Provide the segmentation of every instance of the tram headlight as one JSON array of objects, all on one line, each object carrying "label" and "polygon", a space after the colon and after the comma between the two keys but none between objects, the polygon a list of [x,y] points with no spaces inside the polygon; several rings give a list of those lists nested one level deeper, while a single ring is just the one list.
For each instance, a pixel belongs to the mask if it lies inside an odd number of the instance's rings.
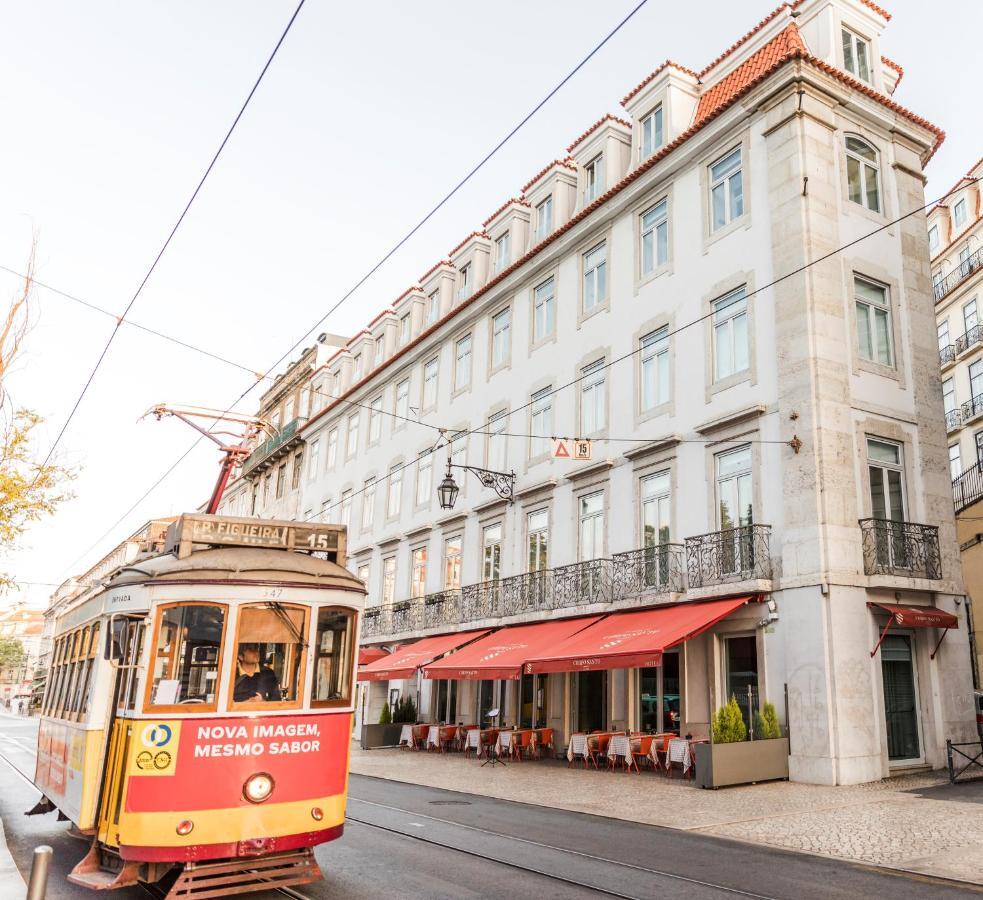
[{"label": "tram headlight", "polygon": [[194,826],[192,820],[183,820],[176,826],[176,833],[181,836],[185,836],[191,833]]},{"label": "tram headlight", "polygon": [[311,811],[312,818],[317,821],[321,821],[323,818],[323,810],[319,807],[313,807]]},{"label": "tram headlight", "polygon": [[274,788],[274,782],[272,777],[266,773],[257,773],[249,777],[243,787],[243,793],[245,798],[251,802],[256,803],[260,803],[266,800],[271,794]]}]

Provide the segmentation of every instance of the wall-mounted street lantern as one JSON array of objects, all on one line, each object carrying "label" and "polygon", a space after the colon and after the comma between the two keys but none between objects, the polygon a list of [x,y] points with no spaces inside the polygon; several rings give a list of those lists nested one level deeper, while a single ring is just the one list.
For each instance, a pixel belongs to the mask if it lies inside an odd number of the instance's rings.
[{"label": "wall-mounted street lantern", "polygon": [[448,457],[446,473],[437,490],[439,502],[442,509],[447,510],[453,509],[460,490],[453,476],[452,468],[457,468],[472,472],[485,487],[494,489],[501,498],[512,502],[515,480],[516,476],[514,472],[504,473],[472,466],[453,464]]}]

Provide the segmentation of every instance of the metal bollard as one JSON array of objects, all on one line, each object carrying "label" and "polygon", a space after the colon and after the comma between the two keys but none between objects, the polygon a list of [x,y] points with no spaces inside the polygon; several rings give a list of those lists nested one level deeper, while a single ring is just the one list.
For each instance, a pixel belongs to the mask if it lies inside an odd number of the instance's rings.
[{"label": "metal bollard", "polygon": [[53,851],[50,846],[42,845],[34,849],[31,873],[26,896],[26,900],[44,900],[46,893],[47,882]]}]

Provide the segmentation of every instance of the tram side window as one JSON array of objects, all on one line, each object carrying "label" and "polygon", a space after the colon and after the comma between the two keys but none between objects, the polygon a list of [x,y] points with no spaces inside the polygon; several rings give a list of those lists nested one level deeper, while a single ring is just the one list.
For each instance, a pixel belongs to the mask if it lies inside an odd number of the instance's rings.
[{"label": "tram side window", "polygon": [[88,713],[90,705],[94,679],[95,658],[98,651],[100,625],[97,621],[90,629],[86,629],[87,633],[87,641],[84,652],[84,670],[79,694],[78,715],[78,720],[84,720]]},{"label": "tram side window", "polygon": [[329,705],[345,706],[351,703],[351,686],[354,646],[354,614],[351,610],[321,609],[318,614],[316,637],[314,678],[312,688],[312,705]]},{"label": "tram side window", "polygon": [[54,715],[60,718],[64,717],[67,704],[72,672],[72,666],[71,659],[74,639],[74,635],[68,634],[63,639],[62,656],[60,666],[60,671],[58,695]]},{"label": "tram side window", "polygon": [[153,677],[149,688],[148,707],[169,707],[179,705],[201,705],[202,711],[215,708],[218,685],[218,675],[225,620],[225,607],[217,604],[189,603],[164,607],[159,610],[154,654],[151,668]]},{"label": "tram side window", "polygon": [[298,705],[307,650],[308,612],[305,608],[277,603],[255,604],[240,607],[232,691],[232,705],[266,703]]},{"label": "tram side window", "polygon": [[66,704],[65,717],[71,719],[75,719],[80,707],[80,694],[84,668],[84,658],[87,650],[86,643],[89,633],[88,627],[77,630],[74,634],[71,662],[72,673],[69,694]]},{"label": "tram side window", "polygon": [[62,642],[60,638],[55,640],[51,656],[51,662],[47,678],[46,691],[43,706],[43,714],[48,715],[53,715],[56,705],[59,686],[60,664],[62,649]]}]

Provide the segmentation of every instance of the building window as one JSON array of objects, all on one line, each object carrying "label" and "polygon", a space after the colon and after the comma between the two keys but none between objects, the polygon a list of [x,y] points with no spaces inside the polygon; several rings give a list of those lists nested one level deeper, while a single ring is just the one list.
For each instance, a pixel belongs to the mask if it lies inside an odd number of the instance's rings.
[{"label": "building window", "polygon": [[663,107],[659,105],[641,121],[641,158],[645,159],[663,145]]},{"label": "building window", "polygon": [[844,61],[844,68],[860,80],[868,84],[872,84],[870,60],[871,59],[869,42],[844,27],[841,32]]},{"label": "building window", "polygon": [[389,472],[388,484],[387,507],[387,518],[391,519],[396,518],[400,515],[401,505],[403,473],[403,465],[399,464],[392,467]]},{"label": "building window", "polygon": [[423,378],[423,395],[422,404],[424,409],[430,409],[436,405],[437,397],[437,384],[439,365],[439,357],[434,357],[424,365]]},{"label": "building window", "polygon": [[983,360],[978,359],[969,365],[968,369],[970,393],[971,399],[983,398]]},{"label": "building window", "polygon": [[429,506],[431,500],[433,457],[432,451],[424,450],[418,458],[416,483],[416,496],[415,501],[417,507]]},{"label": "building window", "polygon": [[966,245],[959,253],[959,269],[961,277],[965,277],[971,272],[970,253],[970,248]]},{"label": "building window", "polygon": [[948,425],[949,414],[954,412],[956,408],[955,390],[953,378],[948,378],[942,382],[943,401],[944,411],[946,415]]},{"label": "building window", "polygon": [[287,398],[284,404],[284,411],[283,420],[284,424],[289,424],[295,417],[295,401],[293,395]]},{"label": "building window", "polygon": [[[405,379],[397,383],[395,390],[394,411],[395,415],[404,419],[408,417],[409,411],[409,380]],[[401,427],[398,421],[394,427]]]},{"label": "building window", "polygon": [[963,306],[964,331],[968,335],[972,329],[975,329],[979,323],[977,304],[977,300],[974,298]]},{"label": "building window", "polygon": [[383,399],[381,395],[372,400],[370,404],[369,419],[369,444],[377,443],[381,438],[381,427]]},{"label": "building window", "polygon": [[379,367],[384,360],[384,338],[381,336],[375,340],[375,351],[374,366]]},{"label": "building window", "polygon": [[401,346],[405,346],[409,342],[411,333],[411,318],[408,313],[400,318],[400,342]]},{"label": "building window", "polygon": [[276,482],[276,491],[275,493],[276,499],[280,499],[284,496],[286,477],[286,463],[282,463],[277,469]]},{"label": "building window", "polygon": [[506,429],[508,418],[508,411],[501,411],[489,417],[487,424],[487,468],[499,472],[505,471],[507,452],[507,437],[502,434]]},{"label": "building window", "polygon": [[750,446],[744,446],[715,455],[717,526],[720,530],[725,530],[750,525],[754,522],[753,509],[752,459]]},{"label": "building window", "polygon": [[845,141],[848,188],[848,196],[850,200],[874,212],[880,212],[878,167],[876,151],[866,142],[854,136],[847,136]]},{"label": "building window", "polygon": [[318,474],[320,451],[320,440],[316,439],[311,442],[308,467],[308,481],[314,481]]},{"label": "building window", "polygon": [[965,224],[967,217],[967,204],[965,198],[962,198],[955,203],[953,210],[954,224],[956,228],[958,228]]},{"label": "building window", "polygon": [[366,480],[364,485],[363,494],[361,526],[362,530],[371,530],[373,523],[376,492],[376,479],[373,477]]},{"label": "building window", "polygon": [[492,322],[492,369],[507,363],[510,358],[510,342],[511,308],[506,308],[494,316]]},{"label": "building window", "polygon": [[960,448],[958,443],[949,447],[950,478],[954,480],[962,474],[960,452]]},{"label": "building window", "polygon": [[584,561],[602,558],[604,545],[604,495],[602,490],[592,494],[579,498],[579,509],[580,560]]},{"label": "building window", "polygon": [[510,234],[507,232],[495,241],[496,247],[496,257],[495,266],[496,272],[501,272],[509,265],[511,260],[510,247]]},{"label": "building window", "polygon": [[281,414],[278,408],[272,415],[270,421],[271,426],[274,432],[279,433],[281,424]]},{"label": "building window", "polygon": [[549,454],[551,447],[551,439],[553,428],[552,387],[548,386],[534,393],[531,398],[530,414],[531,432],[529,453],[531,458],[535,458]]},{"label": "building window", "polygon": [[335,467],[337,460],[338,436],[338,428],[334,427],[329,430],[327,438],[326,465],[326,470],[331,470]]},{"label": "building window", "polygon": [[668,543],[670,539],[670,499],[671,481],[669,471],[664,471],[642,478],[640,483],[642,530],[643,547],[651,547]]},{"label": "building window", "polygon": [[664,327],[645,336],[640,339],[641,393],[641,407],[643,411],[649,411],[669,401],[669,327]]},{"label": "building window", "polygon": [[426,592],[427,564],[427,558],[428,554],[427,547],[423,546],[413,550],[411,556],[411,597],[416,598],[425,596]]},{"label": "building window", "polygon": [[464,299],[470,296],[472,290],[471,275],[471,264],[465,264],[459,271],[459,299]]},{"label": "building window", "polygon": [[717,231],[744,214],[743,189],[742,149],[738,146],[721,159],[710,166],[710,195],[712,215],[712,230]]},{"label": "building window", "polygon": [[330,498],[324,498],[321,502],[319,517],[319,522],[328,522],[328,516],[331,506]]},{"label": "building window", "polygon": [[472,336],[469,334],[457,341],[455,356],[455,390],[461,390],[470,386],[472,358]]},{"label": "building window", "polygon": [[759,710],[758,689],[758,669],[756,639],[754,636],[737,636],[725,638],[724,645],[727,696],[736,698],[746,727],[750,726],[753,716]]},{"label": "building window", "polygon": [[502,544],[502,527],[500,523],[483,528],[482,581],[496,581],[500,579]]},{"label": "building window", "polygon": [[597,198],[604,190],[604,186],[603,155],[599,155],[586,164],[585,169],[585,178],[584,205],[587,205]]},{"label": "building window", "polygon": [[291,477],[291,490],[297,490],[301,482],[301,478],[303,462],[303,453],[299,452],[294,456]]},{"label": "building window", "polygon": [[668,262],[668,200],[663,200],[641,215],[641,269],[643,275],[648,275]]},{"label": "building window", "polygon": [[263,510],[265,511],[269,504],[272,478],[272,474],[268,474],[263,481],[263,493],[262,497],[263,505]]},{"label": "building window", "polygon": [[929,230],[928,234],[929,242],[930,252],[934,253],[939,247],[939,232],[938,227],[933,225]]},{"label": "building window", "polygon": [[582,369],[581,390],[581,420],[580,437],[585,437],[602,430],[605,426],[606,416],[605,373],[604,360],[599,360]]},{"label": "building window", "polygon": [[432,325],[437,321],[439,314],[439,290],[435,290],[428,296],[426,318],[426,324],[428,327]]},{"label": "building window", "polygon": [[749,353],[746,290],[743,286],[713,302],[713,345],[715,370],[715,380],[720,381],[749,369]]},{"label": "building window", "polygon": [[391,605],[395,599],[396,575],[396,556],[391,556],[383,559],[382,572],[382,595],[381,600],[383,604]]},{"label": "building window", "polygon": [[444,550],[445,569],[444,586],[445,590],[455,590],[461,587],[462,537],[455,537],[446,540]]},{"label": "building window", "polygon": [[583,304],[584,312],[590,312],[606,300],[606,243],[601,243],[584,254],[584,277]]},{"label": "building window", "polygon": [[553,335],[555,328],[555,313],[554,280],[552,277],[535,288],[534,293],[534,342],[538,342]]},{"label": "building window", "polygon": [[349,459],[354,457],[358,448],[358,441],[360,417],[357,413],[349,417],[348,422],[347,442],[346,455]]},{"label": "building window", "polygon": [[363,372],[363,366],[362,353],[354,354],[353,361],[353,382],[357,382],[361,379]]},{"label": "building window", "polygon": [[368,585],[370,574],[370,564],[362,564],[357,567],[356,576],[365,586],[368,591]]},{"label": "building window", "polygon": [[950,343],[949,329],[948,320],[946,319],[939,323],[937,327],[938,347],[940,352],[944,350]]},{"label": "building window", "polygon": [[890,314],[886,288],[855,276],[854,285],[859,347],[860,356],[864,359],[886,366],[893,366],[893,344],[891,331]]},{"label": "building window", "polygon": [[552,194],[543,200],[536,208],[536,240],[540,241],[546,238],[553,230],[553,201]]},{"label": "building window", "polygon": [[[467,459],[467,452],[469,440],[467,430],[453,432],[449,438],[450,444],[451,463],[460,466],[465,466]],[[460,491],[462,496],[466,495],[467,487],[467,479],[460,481]]]},{"label": "building window", "polygon": [[527,515],[527,530],[528,572],[534,572],[545,571],[549,566],[549,532],[548,511],[544,509],[531,512]]},{"label": "building window", "polygon": [[324,384],[324,380],[318,380],[313,383],[311,389],[311,415],[315,414],[324,408],[325,403]]},{"label": "building window", "polygon": [[867,437],[867,452],[870,483],[872,516],[877,519],[897,521],[905,521],[905,504],[901,445],[891,441]]},{"label": "building window", "polygon": [[353,490],[347,489],[341,493],[340,506],[339,523],[349,530],[351,529],[351,517]]}]

